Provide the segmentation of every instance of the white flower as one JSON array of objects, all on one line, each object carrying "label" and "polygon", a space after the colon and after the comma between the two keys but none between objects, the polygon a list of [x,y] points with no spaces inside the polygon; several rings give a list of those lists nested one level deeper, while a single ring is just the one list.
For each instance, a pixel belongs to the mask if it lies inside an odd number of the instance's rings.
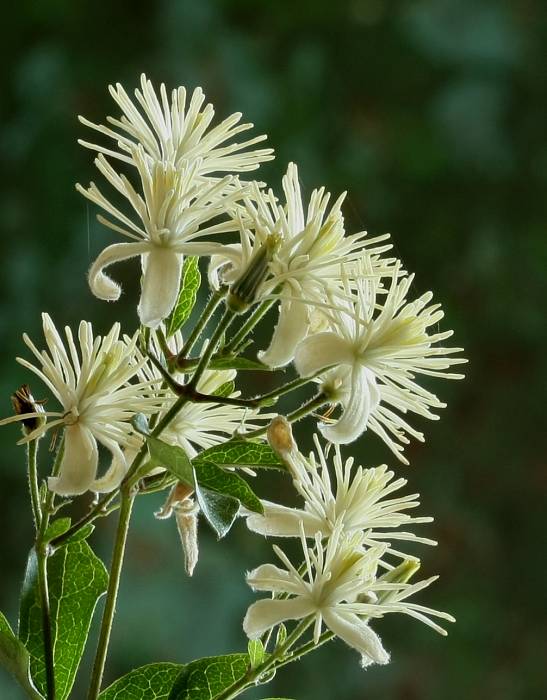
[{"label": "white flower", "polygon": [[462,348],[447,348],[436,345],[452,336],[452,331],[428,333],[431,327],[435,328],[444,315],[439,304],[430,304],[433,295],[429,292],[410,303],[406,299],[413,277],[399,278],[399,271],[395,267],[387,295],[378,278],[363,276],[357,283],[357,293],[354,303],[323,311],[329,317],[330,330],[309,336],[299,344],[295,354],[295,366],[302,377],[311,377],[327,367],[338,366],[324,376],[323,389],[334,403],[340,403],[343,408],[342,416],[333,424],[323,424],[319,426],[326,439],[335,443],[349,443],[358,438],[367,427],[379,435],[402,462],[409,463],[402,455],[403,445],[409,442],[405,432],[423,441],[423,435],[414,429],[399,414],[413,412],[430,419],[439,418],[430,410],[446,406],[434,394],[420,386],[414,379],[419,374],[459,380],[464,375],[446,372],[452,365],[463,363],[465,359],[448,357]]},{"label": "white flower", "polygon": [[132,149],[140,143],[146,154],[146,158],[156,162],[162,162],[180,168],[184,162],[199,162],[198,171],[199,175],[207,175],[217,172],[236,172],[254,170],[263,162],[273,159],[272,148],[248,150],[253,145],[264,140],[267,136],[261,135],[240,143],[226,143],[240,133],[252,128],[250,123],[239,124],[242,114],[237,112],[210,129],[215,110],[211,104],[204,105],[205,97],[201,88],[195,88],[187,105],[187,92],[183,86],[172,90],[170,101],[165,85],[161,84],[158,98],[151,82],[142,73],[141,78],[141,89],[135,89],[136,103],[132,101],[121,85],[109,86],[109,92],[123,113],[121,119],[107,117],[110,126],[96,124],[80,116],[80,121],[84,124],[114,140],[118,150],[109,149],[80,139],[80,144],[95,151],[106,154],[133,165]]},{"label": "white flower", "polygon": [[319,642],[323,623],[334,634],[361,653],[363,667],[372,663],[386,664],[390,659],[376,633],[369,627],[368,620],[392,612],[401,612],[417,618],[440,632],[446,632],[429,618],[434,615],[453,622],[452,616],[416,604],[403,602],[410,596],[430,584],[434,578],[411,585],[377,576],[378,565],[385,550],[385,545],[378,544],[365,550],[362,535],[345,536],[338,527],[324,545],[318,533],[315,538],[315,547],[308,549],[303,533],[302,540],[305,562],[304,572],[300,573],[281,550],[274,546],[274,550],[286,568],[282,569],[272,564],[262,565],[247,575],[247,581],[253,589],[290,597],[286,599],[275,598],[258,600],[248,608],[243,625],[246,634],[252,639],[258,638],[268,629],[287,620],[313,619],[315,623],[314,642]]},{"label": "white flower", "polygon": [[[360,466],[354,470],[354,460],[351,456],[343,464],[338,444],[335,446],[333,483],[325,454],[315,434],[316,453],[311,453],[307,459],[296,449],[285,453],[284,458],[292,474],[295,487],[304,500],[304,508],[291,508],[263,500],[264,515],[252,514],[247,519],[247,524],[250,529],[261,534],[284,537],[300,536],[302,526],[306,537],[314,537],[318,533],[323,537],[328,537],[338,528],[347,533],[365,532],[364,544],[371,545],[378,541],[403,540],[435,545],[435,541],[417,536],[412,532],[397,531],[404,526],[432,522],[431,517],[414,517],[405,512],[419,506],[418,494],[391,496],[407,484],[406,478],[394,479],[394,473],[384,465],[374,468],[364,469]],[[386,552],[404,558],[409,557],[389,547]]]},{"label": "white flower", "polygon": [[[42,380],[62,406],[62,411],[49,411],[17,416],[3,420],[3,424],[37,415],[52,419],[42,423],[20,442],[26,442],[39,438],[47,429],[64,428],[64,451],[58,476],[49,478],[49,488],[61,495],[77,495],[89,490],[109,491],[118,486],[128,467],[122,448],[132,443],[130,421],[135,412],[152,413],[162,405],[161,395],[152,396],[149,382],[130,383],[143,365],[136,355],[137,336],[126,340],[119,339],[120,326],[116,323],[106,337],[94,336],[90,322],[81,321],[78,333],[79,353],[70,328],[65,328],[66,346],[48,314],[43,314],[43,328],[48,351],[39,351],[25,333],[24,340],[39,362],[38,367],[24,359],[17,358],[18,362],[38,376]],[[96,480],[98,464],[98,442],[111,451],[116,467],[103,477]]]},{"label": "white flower", "polygon": [[200,161],[184,162],[179,169],[167,162],[149,161],[141,145],[129,149],[140,178],[143,195],[138,193],[126,176],[118,174],[102,154],[95,160],[98,169],[131,206],[138,221],[124,213],[110,202],[93,182],[88,189],[76,184],[79,192],[103,209],[119,223],[98,215],[99,221],[132,241],[110,245],[102,251],[90,268],[89,283],[92,291],[98,298],[109,301],[117,301],[121,292],[120,286],[104,273],[104,269],[114,263],[134,257],[140,257],[143,271],[142,290],[138,310],[141,323],[154,328],[171,312],[177,298],[184,255],[208,255],[219,247],[217,243],[197,239],[235,229],[232,220],[217,221],[225,214],[227,206],[241,197],[241,188],[229,175],[221,180],[204,180],[198,177]]},{"label": "white flower", "polygon": [[279,320],[268,349],[258,354],[261,361],[273,367],[287,365],[293,358],[294,350],[299,341],[305,338],[311,323],[311,315],[315,306],[328,303],[327,292],[334,296],[343,292],[340,281],[342,265],[354,272],[358,269],[353,263],[366,255],[370,259],[374,275],[386,274],[391,268],[393,260],[380,260],[379,255],[389,249],[392,245],[383,243],[389,236],[385,235],[366,240],[366,231],[346,236],[341,208],[346,193],[341,195],[329,209],[330,194],[323,188],[313,191],[306,212],[303,201],[296,164],[290,163],[282,182],[286,204],[281,206],[271,190],[265,192],[254,183],[251,196],[244,197],[245,211],[239,215],[238,221],[241,234],[241,244],[228,246],[211,260],[210,279],[217,287],[219,274],[225,283],[232,283],[248,265],[257,247],[273,235],[281,240],[269,266],[269,272],[261,291],[262,298],[273,293],[279,298]]}]

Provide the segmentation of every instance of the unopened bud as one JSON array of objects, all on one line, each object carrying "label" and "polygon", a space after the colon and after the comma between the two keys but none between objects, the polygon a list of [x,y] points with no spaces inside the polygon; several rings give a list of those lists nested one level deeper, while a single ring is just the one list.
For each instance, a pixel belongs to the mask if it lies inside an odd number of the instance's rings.
[{"label": "unopened bud", "polygon": [[[420,561],[417,559],[407,559],[393,569],[382,575],[378,580],[379,582],[401,584],[406,584],[416,573],[420,567]],[[389,590],[379,592],[379,603],[388,603],[395,593]]]},{"label": "unopened bud", "polygon": [[243,313],[255,300],[259,290],[268,273],[269,264],[280,242],[280,237],[276,234],[270,234],[252,257],[247,267],[233,284],[229,291],[226,301],[228,307],[233,311],[237,313]]},{"label": "unopened bud", "polygon": [[[14,412],[19,415],[38,413],[43,413],[42,402],[35,400],[31,393],[28,385],[24,384],[11,395],[11,400]],[[45,418],[34,416],[22,420],[23,431],[28,434],[35,430],[44,422]]]},{"label": "unopened bud", "polygon": [[190,496],[176,506],[175,511],[175,516],[184,556],[186,573],[191,577],[197,563],[199,554],[198,541],[198,519],[199,507]]},{"label": "unopened bud", "polygon": [[269,423],[267,434],[268,442],[272,449],[279,454],[282,458],[286,458],[289,453],[294,450],[296,446],[292,434],[291,426],[284,416],[278,415]]}]

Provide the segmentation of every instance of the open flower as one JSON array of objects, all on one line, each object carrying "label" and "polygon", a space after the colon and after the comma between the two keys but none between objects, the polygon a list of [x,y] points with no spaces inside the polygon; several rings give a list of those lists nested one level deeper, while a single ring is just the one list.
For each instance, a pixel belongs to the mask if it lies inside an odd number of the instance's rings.
[{"label": "open flower", "polygon": [[[419,506],[419,495],[392,496],[407,484],[406,478],[394,479],[394,473],[384,465],[374,468],[364,469],[360,466],[355,469],[352,456],[343,463],[338,444],[333,457],[334,480],[331,476],[326,456],[318,437],[314,435],[316,450],[307,458],[295,449],[285,452],[284,458],[291,472],[296,490],[304,500],[304,508],[292,508],[263,500],[264,514],[252,514],[247,519],[247,524],[250,529],[261,534],[282,537],[295,537],[300,535],[302,529],[307,538],[314,537],[318,533],[323,537],[328,537],[339,527],[344,533],[365,532],[365,545],[369,546],[379,541],[403,540],[435,545],[435,541],[417,536],[411,532],[399,531],[400,527],[431,522],[431,517],[414,517],[405,512]],[[393,550],[389,545],[388,553],[404,558],[409,556]]]},{"label": "open flower", "polygon": [[330,195],[324,188],[313,191],[306,210],[303,201],[296,164],[290,163],[282,182],[286,203],[282,207],[271,190],[265,191],[253,183],[250,194],[244,198],[245,210],[238,219],[242,243],[225,248],[211,259],[210,277],[214,285],[220,275],[224,283],[231,284],[249,264],[258,247],[273,236],[280,241],[269,265],[269,271],[261,290],[262,299],[273,292],[279,300],[279,318],[269,348],[259,354],[260,361],[273,367],[286,366],[293,358],[295,347],[307,335],[311,322],[311,315],[315,307],[331,303],[327,297],[343,293],[341,282],[341,267],[345,266],[348,272],[354,273],[360,269],[355,263],[364,256],[369,257],[374,275],[387,274],[393,265],[393,260],[382,260],[380,254],[390,249],[391,245],[385,243],[388,234],[367,239],[365,231],[346,236],[341,208],[346,193],[340,196],[329,209]]},{"label": "open flower", "polygon": [[138,310],[141,323],[155,328],[172,310],[177,298],[184,255],[208,255],[219,247],[217,243],[200,239],[235,229],[232,220],[217,220],[225,215],[227,207],[243,195],[236,180],[229,175],[222,179],[205,181],[198,177],[201,161],[185,162],[178,168],[169,162],[149,161],[146,157],[144,146],[131,146],[130,153],[140,178],[143,195],[138,193],[126,176],[118,174],[102,154],[95,160],[98,169],[110,183],[128,202],[136,215],[137,222],[111,203],[93,182],[87,190],[78,184],[77,190],[108,213],[116,222],[99,215],[99,221],[131,241],[105,247],[89,270],[89,283],[92,291],[98,298],[109,301],[117,301],[121,292],[120,286],[104,273],[105,268],[115,263],[134,257],[140,257],[143,271],[142,288]]},{"label": "open flower", "polygon": [[[242,626],[251,639],[259,638],[267,629],[287,620],[300,620],[308,618],[314,621],[314,642],[319,642],[323,623],[335,635],[360,652],[363,667],[373,663],[385,664],[390,660],[378,636],[369,626],[369,620],[391,612],[401,612],[417,618],[440,632],[445,633],[430,617],[439,617],[453,622],[452,616],[415,604],[405,602],[408,597],[430,584],[435,578],[413,584],[387,581],[385,577],[377,577],[378,565],[385,551],[386,545],[377,544],[368,548],[363,548],[363,535],[355,534],[348,537],[338,527],[324,544],[320,534],[316,535],[314,548],[308,548],[303,532],[302,543],[305,564],[303,573],[294,566],[280,548],[273,547],[286,569],[270,564],[262,565],[247,575],[247,581],[254,590],[267,591],[287,598],[260,599],[249,607]],[[383,601],[384,592],[388,593]]]},{"label": "open flower", "polygon": [[132,149],[139,144],[144,148],[147,159],[168,164],[180,169],[184,162],[190,163],[199,161],[198,173],[204,176],[219,172],[237,172],[255,170],[261,162],[273,159],[273,148],[250,149],[256,144],[266,139],[265,135],[256,136],[241,143],[227,143],[239,134],[252,128],[252,123],[239,124],[242,114],[237,112],[210,129],[215,114],[212,104],[204,104],[205,96],[201,88],[195,88],[187,105],[187,90],[183,87],[172,90],[170,101],[165,85],[161,84],[158,98],[151,81],[141,74],[141,89],[135,89],[136,102],[132,100],[121,85],[109,86],[109,92],[123,113],[120,118],[107,117],[110,126],[96,124],[80,116],[80,121],[85,125],[114,140],[117,150],[81,140],[79,144],[96,151],[134,165]]},{"label": "open flower", "polygon": [[402,462],[409,463],[402,455],[403,445],[409,442],[406,432],[423,441],[423,435],[410,426],[399,414],[413,412],[430,419],[439,418],[431,410],[446,406],[435,395],[418,384],[414,378],[419,374],[459,380],[463,375],[445,371],[450,367],[467,360],[449,357],[462,348],[448,348],[437,345],[452,335],[453,331],[429,332],[444,316],[439,304],[431,304],[432,294],[428,292],[412,302],[406,300],[414,276],[400,278],[396,267],[393,272],[390,286],[386,293],[379,278],[365,275],[357,281],[356,300],[324,311],[329,320],[330,329],[307,337],[296,347],[295,366],[302,377],[312,377],[325,368],[337,365],[323,377],[322,387],[332,402],[342,404],[343,412],[339,420],[318,426],[326,439],[335,443],[349,443],[358,438],[367,427],[379,435]]},{"label": "open flower", "polygon": [[[29,414],[18,415],[0,422],[4,424],[34,416],[48,418],[20,442],[35,440],[48,430],[62,428],[64,433],[64,449],[58,476],[49,478],[49,488],[61,495],[77,495],[89,490],[110,491],[118,485],[127,469],[126,458],[122,449],[130,444],[132,431],[130,421],[135,412],[149,414],[158,410],[163,400],[160,393],[152,394],[149,382],[130,383],[143,365],[136,355],[137,336],[127,340],[119,339],[120,326],[116,323],[106,337],[94,336],[90,322],[81,321],[78,332],[79,352],[70,328],[65,328],[66,346],[48,314],[43,314],[43,329],[48,351],[39,351],[25,333],[24,340],[39,362],[38,367],[24,359],[17,358],[18,362],[38,376],[62,406],[62,411],[39,411]],[[116,479],[105,477],[96,480],[98,464],[98,442],[112,452],[113,460],[124,468],[116,470]]]}]

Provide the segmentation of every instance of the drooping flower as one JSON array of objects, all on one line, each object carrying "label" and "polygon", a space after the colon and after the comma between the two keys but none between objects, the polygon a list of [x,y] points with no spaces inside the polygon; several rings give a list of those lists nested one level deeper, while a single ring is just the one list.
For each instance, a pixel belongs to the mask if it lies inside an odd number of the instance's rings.
[{"label": "drooping flower", "polygon": [[380,254],[390,249],[392,244],[385,244],[388,234],[367,239],[364,232],[346,236],[341,208],[346,193],[341,195],[329,209],[330,194],[321,188],[312,192],[306,211],[304,206],[296,164],[290,163],[282,182],[286,203],[281,205],[271,190],[265,191],[253,183],[250,194],[244,198],[245,210],[239,212],[238,222],[242,243],[229,246],[211,258],[210,279],[213,285],[219,286],[219,277],[226,284],[232,284],[249,264],[259,247],[274,236],[280,243],[273,255],[261,292],[262,298],[274,292],[279,301],[279,318],[269,348],[259,354],[260,361],[273,367],[286,366],[293,358],[295,347],[307,334],[311,324],[311,315],[315,307],[329,303],[328,297],[343,293],[341,286],[341,266],[345,266],[348,273],[360,270],[355,263],[365,255],[370,261],[374,276],[383,276],[393,267],[393,260],[380,258]]},{"label": "drooping flower", "polygon": [[113,140],[116,146],[108,148],[83,140],[78,141],[81,145],[133,165],[134,161],[132,150],[138,145],[142,145],[147,160],[170,165],[178,169],[185,163],[198,163],[197,171],[200,176],[209,176],[215,173],[241,172],[257,169],[260,163],[273,159],[273,148],[251,149],[254,145],[266,139],[265,135],[256,136],[241,143],[230,142],[239,134],[252,128],[253,124],[247,123],[240,124],[242,113],[235,113],[215,126],[211,127],[214,116],[213,104],[205,103],[205,96],[201,88],[195,88],[188,103],[186,89],[182,87],[172,90],[170,100],[164,83],[160,85],[159,99],[150,80],[141,74],[141,89],[135,89],[135,102],[131,99],[123,87],[119,84],[109,86],[109,92],[122,112],[121,118],[107,117],[109,126],[94,123],[80,116],[80,122]]},{"label": "drooping flower", "polygon": [[108,200],[94,182],[86,189],[78,184],[77,190],[108,213],[115,221],[98,215],[99,221],[132,241],[113,244],[104,249],[92,265],[89,272],[89,283],[92,291],[98,298],[108,301],[117,301],[121,292],[120,286],[104,273],[105,268],[115,263],[134,257],[140,257],[143,271],[142,288],[138,310],[141,323],[155,328],[172,310],[177,298],[184,255],[207,255],[218,249],[219,243],[202,238],[234,230],[233,221],[225,218],[227,207],[242,197],[242,193],[238,183],[230,176],[217,180],[204,180],[198,177],[201,161],[185,162],[178,168],[168,162],[148,161],[143,145],[131,146],[130,153],[140,178],[143,195],[139,194],[127,177],[116,172],[102,153],[95,161],[97,167],[107,180],[127,201],[133,210],[133,216],[128,216]]},{"label": "drooping flower", "polygon": [[[164,402],[160,392],[151,390],[150,382],[133,382],[144,362],[137,357],[136,348],[137,336],[123,340],[119,338],[120,326],[117,322],[106,336],[94,336],[91,324],[82,320],[78,333],[79,352],[70,328],[65,327],[66,345],[48,314],[42,314],[43,328],[48,351],[40,351],[25,333],[24,340],[39,362],[37,366],[22,358],[17,358],[18,362],[38,376],[45,384],[62,407],[62,411],[43,411],[11,417],[0,422],[4,424],[34,416],[48,418],[20,441],[25,442],[36,439],[49,430],[62,428],[64,436],[64,450],[58,476],[49,478],[49,488],[61,495],[78,495],[88,490],[109,491],[118,486],[128,466],[122,449],[132,443],[131,417],[138,412],[149,414],[158,410]],[[98,442],[110,451],[119,468],[97,480],[98,456]]]},{"label": "drooping flower", "polygon": [[[303,532],[302,543],[305,564],[303,573],[294,566],[280,548],[274,546],[274,550],[286,568],[270,564],[262,565],[247,575],[247,581],[254,590],[267,591],[277,596],[281,594],[286,598],[276,597],[257,601],[249,607],[243,625],[246,634],[252,639],[258,638],[267,630],[284,621],[309,619],[314,621],[314,642],[319,642],[323,624],[335,635],[360,652],[363,667],[373,663],[385,664],[390,660],[378,636],[370,627],[369,620],[391,612],[400,612],[417,618],[440,632],[446,634],[430,617],[439,617],[453,622],[452,616],[416,604],[404,602],[410,596],[430,584],[435,577],[412,585],[401,582],[386,582],[386,578],[377,576],[378,566],[387,545],[377,544],[368,548],[363,548],[363,535],[355,534],[348,537],[338,527],[324,544],[320,534],[316,534],[314,548],[308,548]],[[387,592],[386,601],[382,601],[382,592]]]},{"label": "drooping flower", "polygon": [[183,551],[186,572],[188,576],[192,576],[199,557],[198,528],[198,516],[200,509],[192,495],[193,489],[182,482],[178,482],[171,490],[166,502],[160,511],[155,514],[157,519],[167,519],[174,515]]},{"label": "drooping flower", "polygon": [[[413,532],[398,531],[401,527],[431,522],[431,517],[414,517],[405,512],[419,506],[419,495],[392,496],[407,484],[407,480],[402,478],[394,479],[394,473],[388,470],[386,465],[374,468],[364,469],[360,466],[354,469],[354,460],[352,456],[343,463],[339,446],[336,444],[333,461],[334,480],[331,475],[325,453],[316,434],[314,438],[316,449],[307,459],[296,448],[284,453],[284,459],[291,472],[296,490],[304,500],[304,508],[293,508],[263,500],[264,514],[252,514],[247,519],[247,525],[251,530],[267,536],[292,537],[299,536],[302,528],[306,537],[314,537],[318,533],[323,537],[328,537],[338,528],[348,534],[364,532],[364,542],[368,546],[380,541],[402,540],[434,545],[435,541],[417,536]],[[392,549],[391,544],[386,552],[404,558],[409,556]]]},{"label": "drooping flower", "polygon": [[[412,412],[430,419],[439,418],[431,411],[446,406],[435,395],[418,384],[416,374],[459,380],[463,375],[445,371],[452,366],[466,362],[466,359],[450,357],[463,349],[437,345],[452,335],[452,331],[430,332],[444,316],[439,304],[431,304],[432,294],[428,292],[411,302],[406,299],[414,276],[400,278],[395,267],[387,294],[377,277],[366,275],[357,280],[357,292],[354,302],[340,303],[334,308],[323,310],[329,321],[329,330],[309,336],[300,343],[295,352],[295,366],[302,377],[311,377],[327,367],[337,366],[323,376],[322,386],[332,402],[342,404],[342,416],[333,423],[322,423],[319,427],[325,438],[333,443],[349,443],[358,438],[367,427],[380,436],[401,462],[408,463],[402,453],[404,444],[409,442],[407,433],[422,441],[424,436],[408,424],[400,414]],[[366,271],[370,269],[365,260],[361,262]]]}]

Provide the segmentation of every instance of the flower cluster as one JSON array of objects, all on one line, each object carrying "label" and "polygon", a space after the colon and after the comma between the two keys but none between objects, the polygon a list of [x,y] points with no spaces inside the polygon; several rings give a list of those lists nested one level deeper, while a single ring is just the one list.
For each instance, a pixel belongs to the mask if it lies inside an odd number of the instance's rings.
[{"label": "flower cluster", "polygon": [[[93,182],[76,190],[102,210],[97,220],[125,239],[106,246],[92,264],[87,278],[93,295],[110,302],[119,299],[122,289],[105,271],[115,263],[139,257],[142,274],[137,313],[141,328],[133,336],[121,335],[119,323],[105,336],[94,336],[90,323],[81,321],[76,340],[68,327],[63,340],[47,313],[42,318],[47,351],[23,336],[37,363],[17,359],[40,379],[60,405],[60,410],[46,410],[25,385],[12,397],[16,415],[0,422],[22,421],[24,444],[40,439],[47,430],[63,432],[55,468],[48,481],[49,490],[65,497],[90,491],[110,493],[125,486],[171,490],[159,517],[175,516],[184,549],[187,572],[191,574],[198,559],[198,516],[224,497],[233,523],[239,504],[249,529],[266,536],[300,538],[304,562],[296,567],[278,546],[273,547],[284,568],[267,563],[246,575],[251,588],[273,594],[251,605],[243,623],[249,638],[257,639],[284,621],[297,620],[296,635],[314,625],[314,644],[336,635],[360,652],[363,665],[387,663],[389,657],[370,622],[394,611],[409,615],[444,633],[433,618],[454,618],[408,600],[435,579],[409,582],[420,566],[417,557],[399,550],[404,543],[436,545],[434,541],[408,530],[432,519],[411,514],[419,505],[418,494],[400,495],[406,483],[385,465],[369,468],[354,465],[353,457],[343,460],[340,447],[373,432],[406,465],[404,449],[412,437],[423,441],[423,435],[410,423],[410,413],[433,420],[444,404],[421,380],[425,378],[461,379],[452,367],[465,362],[458,347],[445,346],[453,331],[438,328],[444,313],[429,293],[415,294],[413,277],[391,253],[390,236],[347,231],[342,210],[345,194],[333,199],[323,186],[305,196],[296,164],[289,163],[278,195],[263,183],[242,177],[273,157],[271,148],[257,148],[266,136],[255,136],[240,143],[233,138],[252,127],[237,112],[213,126],[214,111],[199,87],[189,97],[184,87],[168,92],[163,83],[157,92],[144,74],[133,100],[119,84],[109,90],[121,113],[100,125],[81,117],[81,122],[107,139],[106,145],[79,141],[97,154],[94,163],[113,195]],[[307,385],[317,394],[288,417],[295,421],[326,406],[318,421],[315,451],[304,457],[293,440],[290,424],[280,416],[269,425],[268,440],[286,466],[302,504],[295,508],[269,500],[259,501],[229,463],[212,464],[202,493],[196,476],[200,453],[225,443],[261,439],[273,414],[263,412],[283,395]],[[211,295],[201,317],[188,334],[179,327],[189,319],[197,290],[187,294],[185,279],[189,255],[205,258]],[[294,377],[278,388],[245,398],[235,386],[238,369],[272,370],[292,365]],[[267,314],[273,328],[270,343],[251,358],[242,356],[255,325]],[[225,312],[208,341],[201,337],[220,304]],[[110,468],[98,478],[99,444],[111,454]],[[184,466],[163,476],[173,454]],[[232,323],[249,313],[231,338]],[[154,441],[160,440],[162,453],[152,458]],[[214,495],[203,505],[208,487]]]}]

